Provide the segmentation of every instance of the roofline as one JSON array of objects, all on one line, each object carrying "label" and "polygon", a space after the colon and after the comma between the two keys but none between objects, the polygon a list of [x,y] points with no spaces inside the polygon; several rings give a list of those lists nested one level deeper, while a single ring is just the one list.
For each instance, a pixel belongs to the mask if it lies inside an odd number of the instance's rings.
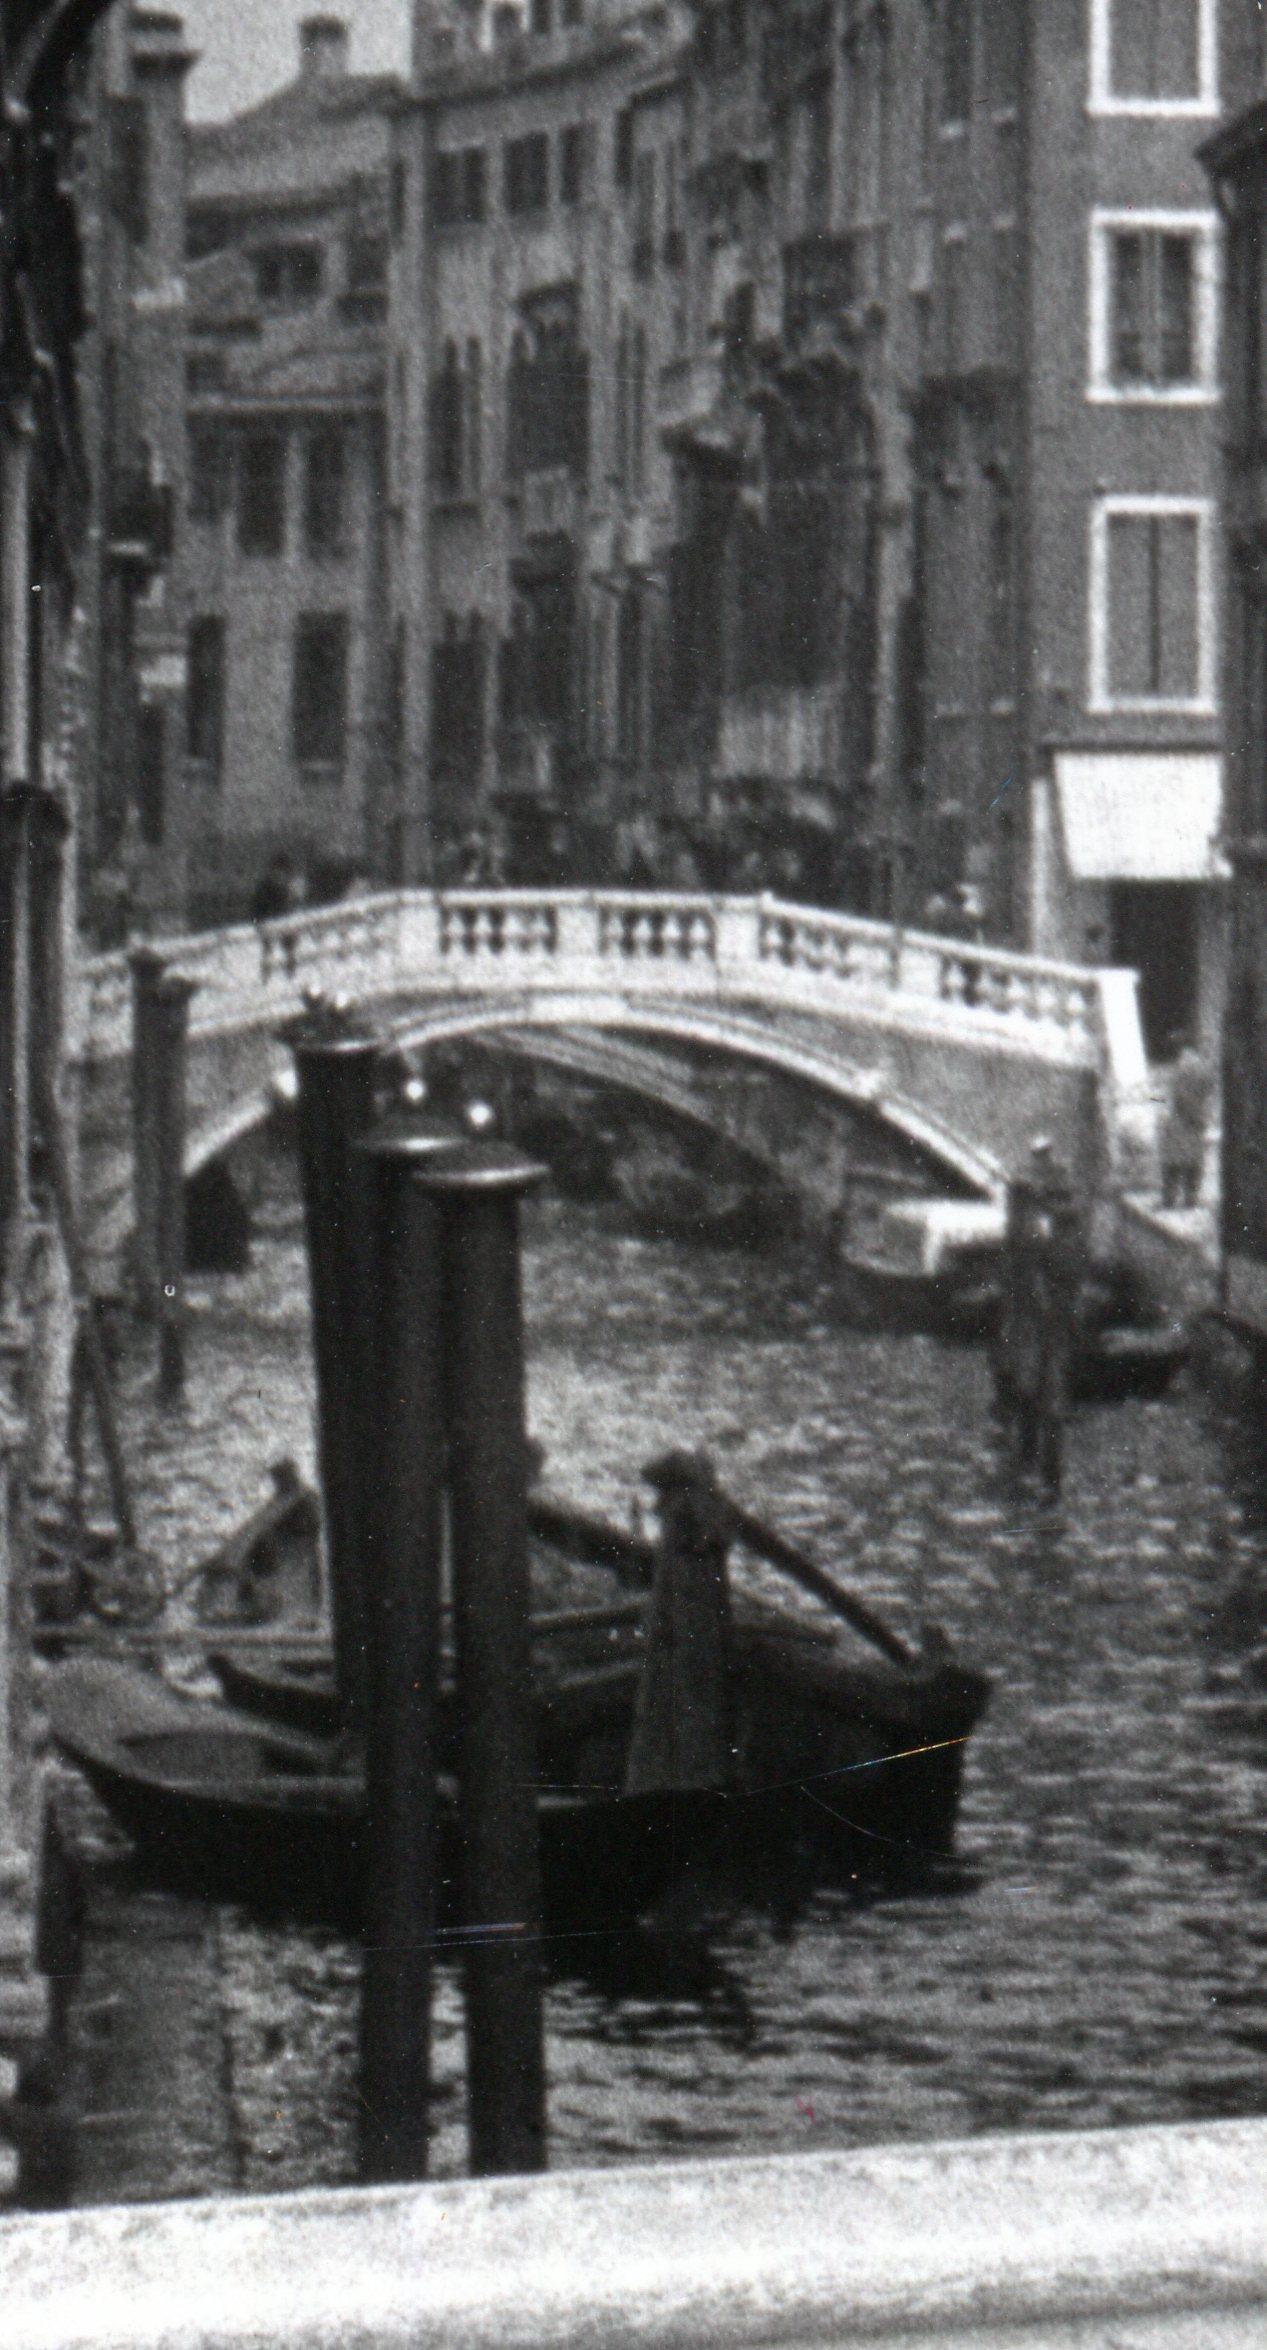
[{"label": "roofline", "polygon": [[475,104],[484,99],[504,101],[523,89],[551,82],[573,80],[622,63],[635,63],[647,54],[645,45],[624,28],[548,56],[494,50],[431,69],[419,89],[405,90],[393,110],[400,115],[438,110],[447,105]]}]

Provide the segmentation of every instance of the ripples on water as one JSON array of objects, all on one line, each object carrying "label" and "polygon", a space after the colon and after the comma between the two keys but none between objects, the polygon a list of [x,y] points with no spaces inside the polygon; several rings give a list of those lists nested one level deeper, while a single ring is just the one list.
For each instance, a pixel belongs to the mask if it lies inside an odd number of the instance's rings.
[{"label": "ripples on water", "polygon": [[[1234,1581],[1267,1590],[1262,1497],[1233,1473],[1220,1429],[1186,1398],[1079,1414],[1058,1509],[1017,1494],[997,1472],[979,1354],[864,1336],[833,1323],[825,1294],[780,1261],[652,1247],[547,1203],[532,1221],[526,1269],[531,1413],[556,1485],[625,1520],[636,1502],[638,1466],[668,1442],[709,1447],[731,1485],[909,1625],[929,1613],[998,1678],[993,1706],[970,1746],[962,1819],[963,1889],[933,1897],[820,1897],[789,1939],[755,1916],[666,1965],[617,1942],[557,1950],[548,2011],[552,2161],[559,2167],[690,2152],[745,2152],[1267,2111],[1267,1924],[1263,1830],[1267,1713],[1212,1689],[1213,1618]],[[147,1537],[174,1569],[254,1505],[268,1460],[289,1449],[311,1470],[311,1376],[298,1239],[277,1233],[249,1275],[198,1292],[187,1413],[165,1425],[151,1412],[139,1364],[129,1370]],[[339,2181],[353,2175],[356,1952],[328,1933],[264,1930],[229,1910],[219,1920],[224,2012],[246,2187]],[[464,2170],[459,1985],[443,1970],[437,1995],[435,2172]]]}]

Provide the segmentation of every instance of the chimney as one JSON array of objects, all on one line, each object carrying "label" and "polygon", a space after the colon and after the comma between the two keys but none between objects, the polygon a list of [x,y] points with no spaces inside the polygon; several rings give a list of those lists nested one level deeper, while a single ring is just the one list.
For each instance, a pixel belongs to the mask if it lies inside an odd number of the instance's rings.
[{"label": "chimney", "polygon": [[304,81],[333,80],[346,74],[348,66],[349,34],[347,24],[342,18],[328,14],[309,16],[301,21],[299,28],[300,76]]}]

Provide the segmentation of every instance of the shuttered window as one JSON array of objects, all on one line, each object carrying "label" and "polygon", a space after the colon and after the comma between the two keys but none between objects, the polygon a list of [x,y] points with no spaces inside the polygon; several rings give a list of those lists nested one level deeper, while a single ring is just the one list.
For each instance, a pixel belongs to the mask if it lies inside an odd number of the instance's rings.
[{"label": "shuttered window", "polygon": [[1201,514],[1197,511],[1109,511],[1107,515],[1104,572],[1105,612],[1105,696],[1112,703],[1189,703],[1201,700],[1207,663],[1203,658]]}]

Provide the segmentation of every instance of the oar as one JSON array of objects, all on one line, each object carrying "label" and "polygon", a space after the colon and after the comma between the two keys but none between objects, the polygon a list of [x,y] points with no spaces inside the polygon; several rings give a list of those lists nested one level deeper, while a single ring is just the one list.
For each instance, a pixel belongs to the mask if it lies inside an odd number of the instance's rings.
[{"label": "oar", "polygon": [[772,1565],[786,1572],[799,1586],[828,1607],[895,1663],[908,1668],[916,1662],[915,1652],[867,1604],[841,1588],[829,1574],[783,1536],[724,1495],[725,1504],[736,1538]]}]

